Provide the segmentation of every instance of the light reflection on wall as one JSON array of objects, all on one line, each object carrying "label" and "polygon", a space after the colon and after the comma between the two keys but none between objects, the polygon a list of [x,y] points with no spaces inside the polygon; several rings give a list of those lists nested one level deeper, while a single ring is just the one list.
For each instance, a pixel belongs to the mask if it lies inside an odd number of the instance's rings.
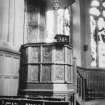
[{"label": "light reflection on wall", "polygon": [[63,9],[59,8],[61,9],[52,10],[48,10],[46,13],[46,30],[47,36],[46,40],[47,44],[49,42],[54,42],[54,38],[56,34],[69,35],[70,37],[70,26],[71,16],[71,12],[70,7],[67,7],[69,8]]},{"label": "light reflection on wall", "polygon": [[46,17],[46,29],[47,35],[46,42],[48,43],[53,42],[54,36],[54,22],[55,24],[54,11],[52,10],[48,11],[47,10]]},{"label": "light reflection on wall", "polygon": [[57,34],[63,34],[64,33],[63,30],[64,32],[63,28],[64,20],[63,22],[64,18],[64,11],[65,13],[64,9],[61,9],[57,10]]}]

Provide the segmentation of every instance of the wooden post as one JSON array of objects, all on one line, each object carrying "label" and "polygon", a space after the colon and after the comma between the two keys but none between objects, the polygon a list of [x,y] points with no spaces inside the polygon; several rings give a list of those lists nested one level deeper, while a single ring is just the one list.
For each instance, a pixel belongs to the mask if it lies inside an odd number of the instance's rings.
[{"label": "wooden post", "polygon": [[76,62],[76,58],[73,58],[73,80],[74,90],[76,93],[77,89],[77,67]]},{"label": "wooden post", "polygon": [[74,93],[74,105],[76,105],[76,101],[75,94],[77,91],[77,71],[76,58],[74,56],[73,61],[73,81]]}]

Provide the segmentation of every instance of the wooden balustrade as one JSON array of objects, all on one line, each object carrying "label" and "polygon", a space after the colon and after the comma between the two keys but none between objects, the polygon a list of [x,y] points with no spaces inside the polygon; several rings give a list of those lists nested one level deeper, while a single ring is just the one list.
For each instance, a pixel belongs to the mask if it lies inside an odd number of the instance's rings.
[{"label": "wooden balustrade", "polygon": [[81,98],[85,100],[89,99],[87,100],[94,99],[101,99],[105,98],[105,70],[103,69],[99,69],[101,68],[95,69],[85,68],[77,67],[77,92],[80,97],[83,97]]},{"label": "wooden balustrade", "polygon": [[83,99],[85,99],[85,92],[86,94],[85,88],[86,90],[85,85],[86,82],[82,75],[78,72],[76,73],[78,73],[77,78],[77,92],[80,98],[81,97]]}]

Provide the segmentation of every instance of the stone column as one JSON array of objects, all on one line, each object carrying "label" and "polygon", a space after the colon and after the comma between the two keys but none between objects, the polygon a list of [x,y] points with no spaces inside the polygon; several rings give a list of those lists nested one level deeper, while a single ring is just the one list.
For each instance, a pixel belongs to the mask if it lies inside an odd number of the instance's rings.
[{"label": "stone column", "polygon": [[15,21],[14,25],[15,23],[14,36],[15,34],[14,41],[14,45],[17,50],[19,49],[21,44],[23,44],[24,30],[24,0],[15,0],[15,9],[14,7],[15,11],[15,18],[14,16],[15,20]]},{"label": "stone column", "polygon": [[8,22],[9,16],[9,0],[0,0],[0,41],[6,41],[7,43],[8,39],[8,32],[9,32],[8,28],[8,24],[9,20]]},{"label": "stone column", "polygon": [[0,0],[0,46],[10,47],[16,50],[18,50],[21,44],[23,44],[23,33],[24,17],[24,0]]}]

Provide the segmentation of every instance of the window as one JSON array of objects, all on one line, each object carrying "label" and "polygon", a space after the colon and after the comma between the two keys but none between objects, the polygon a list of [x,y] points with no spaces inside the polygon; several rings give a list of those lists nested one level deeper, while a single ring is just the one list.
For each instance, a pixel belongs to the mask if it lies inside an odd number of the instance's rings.
[{"label": "window", "polygon": [[90,25],[91,41],[91,59],[92,57],[91,62],[91,66],[94,67],[105,67],[105,1],[101,0],[100,1],[98,0],[92,0],[91,4],[90,5],[90,11],[89,9],[90,17]]}]

